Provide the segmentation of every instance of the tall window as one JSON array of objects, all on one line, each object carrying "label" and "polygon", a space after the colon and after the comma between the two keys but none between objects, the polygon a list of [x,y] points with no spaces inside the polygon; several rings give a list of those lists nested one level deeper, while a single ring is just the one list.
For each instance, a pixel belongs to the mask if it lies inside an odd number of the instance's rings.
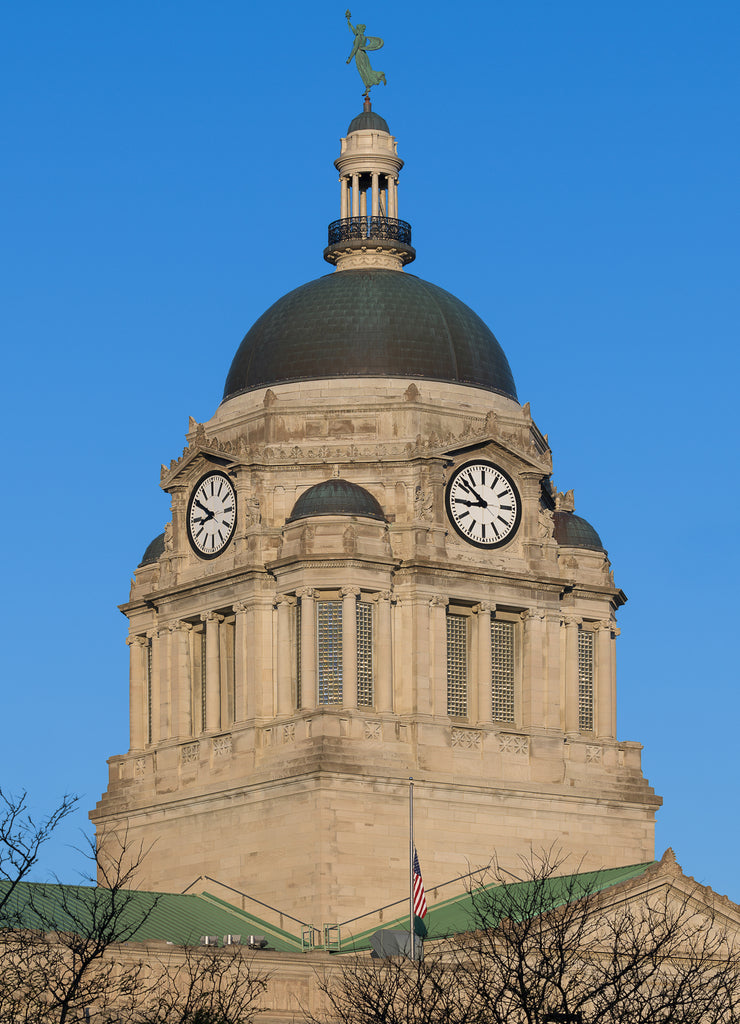
[{"label": "tall window", "polygon": [[318,601],[317,606],[317,665],[318,701],[319,705],[342,704],[342,601]]},{"label": "tall window", "polygon": [[592,731],[594,716],[594,632],[579,627],[578,634],[578,691],[579,731]]},{"label": "tall window", "polygon": [[467,715],[468,644],[468,617],[461,615],[447,614],[447,715],[463,717]]},{"label": "tall window", "polygon": [[358,707],[372,707],[374,702],[373,683],[373,606],[366,602],[357,602],[357,699]]},{"label": "tall window", "polygon": [[514,624],[503,620],[491,620],[491,651],[492,717],[494,721],[507,722],[515,721],[514,639]]}]

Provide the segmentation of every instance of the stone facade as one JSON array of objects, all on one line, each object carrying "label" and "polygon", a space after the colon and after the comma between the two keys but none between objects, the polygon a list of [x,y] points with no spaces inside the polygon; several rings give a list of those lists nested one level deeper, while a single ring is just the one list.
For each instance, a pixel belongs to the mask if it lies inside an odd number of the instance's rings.
[{"label": "stone facade", "polygon": [[[484,388],[436,380],[348,376],[275,384],[230,397],[206,424],[191,422],[183,455],[162,468],[161,485],[172,497],[172,520],[165,530],[161,554],[138,568],[124,612],[129,618],[131,743],[129,753],[111,758],[109,788],[91,815],[100,834],[125,827],[130,838],[151,847],[140,883],[145,888],[180,891],[201,874],[217,879],[316,926],[348,920],[404,896],[407,889],[408,778],[416,780],[416,836],[428,887],[497,858],[505,864],[527,849],[557,844],[593,868],[652,860],[655,812],[660,802],[640,772],[640,744],[616,739],[615,612],[624,601],[604,550],[557,542],[552,517],[573,511],[572,495],[555,495],[550,447],[524,404]],[[521,523],[508,543],[489,551],[467,543],[451,526],[444,491],[455,469],[474,459],[493,463],[512,479],[521,497]],[[187,502],[210,470],[227,474],[236,491],[235,535],[218,557],[203,559],[187,540]],[[322,512],[292,521],[293,505],[309,488],[334,478],[359,486],[375,498],[385,518]]]}]

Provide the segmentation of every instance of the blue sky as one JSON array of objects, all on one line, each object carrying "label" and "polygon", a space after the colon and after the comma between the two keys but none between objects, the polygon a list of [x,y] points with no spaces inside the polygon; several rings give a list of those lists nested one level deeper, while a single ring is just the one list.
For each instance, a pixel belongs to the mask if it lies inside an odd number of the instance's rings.
[{"label": "blue sky", "polygon": [[[630,603],[620,612],[619,737],[644,742],[644,771],[665,802],[658,818],[657,851],[671,844],[687,873],[740,901],[736,860],[739,696],[737,658],[738,482],[735,419],[738,366],[738,3],[646,2],[396,3],[366,2],[351,13],[387,42],[372,60],[389,82],[373,90],[374,107],[388,120],[404,161],[399,214],[413,224],[417,274],[459,295],[489,323],[509,356],[521,398],[551,441],[558,489],[575,488],[576,509],[599,530]],[[345,63],[351,44],[342,4],[133,1],[123,3],[26,1],[4,8],[0,37],[3,119],[0,279],[4,359],[2,406],[9,441],[3,483],[3,736],[0,781],[6,789],[28,788],[39,813],[67,790],[81,794],[81,811],[52,847],[42,867],[72,881],[80,862],[69,848],[106,783],[106,757],[127,749],[127,652],[121,604],[141,554],[169,517],[158,468],[181,451],[189,415],[206,420],[217,406],[233,353],[256,316],[288,289],[330,271],[321,258],[327,223],[340,214],[334,159],[348,122],[362,108],[360,77]]]}]

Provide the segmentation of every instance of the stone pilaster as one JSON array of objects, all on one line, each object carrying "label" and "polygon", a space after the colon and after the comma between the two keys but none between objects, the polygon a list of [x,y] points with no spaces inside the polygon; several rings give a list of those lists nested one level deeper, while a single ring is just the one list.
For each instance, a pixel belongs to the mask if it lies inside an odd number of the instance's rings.
[{"label": "stone pilaster", "polygon": [[342,601],[342,703],[345,708],[357,708],[357,600],[361,591],[355,587],[345,587],[341,589]]},{"label": "stone pilaster", "polygon": [[492,719],[491,680],[491,619],[495,606],[488,602],[483,602],[474,607],[476,638],[476,664],[469,692],[469,718],[475,722],[490,723]]},{"label": "stone pilaster", "polygon": [[179,738],[192,736],[192,707],[189,633],[192,627],[189,623],[178,621],[169,625],[171,729],[171,736]]},{"label": "stone pilaster", "polygon": [[238,722],[246,720],[250,713],[247,680],[247,667],[249,658],[247,622],[248,606],[243,602],[237,602],[232,606],[235,615],[234,624],[235,635],[234,646],[234,721]]},{"label": "stone pilaster", "polygon": [[525,728],[542,723],[542,709],[546,707],[547,691],[544,650],[546,639],[546,629],[545,614],[536,610],[529,609],[521,614],[524,635],[522,647],[523,665],[522,679],[524,683],[521,695],[521,724]]},{"label": "stone pilaster", "polygon": [[428,643],[431,654],[430,675],[433,705],[432,709],[434,716],[447,716],[447,630],[446,617],[449,600],[446,596],[436,595],[429,600],[430,618],[429,624],[430,628]]},{"label": "stone pilaster", "polygon": [[596,694],[596,730],[599,738],[612,739],[616,738],[616,723],[613,709],[615,702],[615,689],[613,671],[613,656],[612,649],[614,645],[612,634],[612,624],[608,619],[597,623],[596,667]]},{"label": "stone pilaster", "polygon": [[291,629],[293,610],[296,605],[296,598],[288,595],[278,595],[276,599],[277,615],[277,658],[277,715],[289,715],[293,710],[293,693],[292,689],[293,671],[293,650],[291,640]]},{"label": "stone pilaster", "polygon": [[579,733],[579,695],[578,690],[579,680],[578,657],[578,631],[581,621],[574,615],[563,616],[563,624],[565,631],[565,646],[564,685],[565,694],[564,707],[564,727],[566,732],[572,734]]},{"label": "stone pilaster", "polygon": [[309,586],[297,592],[301,602],[301,703],[303,709],[314,709],[317,705],[316,650],[316,603],[317,591]]},{"label": "stone pilaster", "polygon": [[224,617],[212,611],[201,615],[201,619],[205,622],[206,630],[206,731],[218,731],[221,727],[221,689],[220,666],[220,624]]},{"label": "stone pilaster", "polygon": [[383,591],[373,596],[376,618],[375,627],[376,631],[375,642],[375,707],[377,711],[385,713],[394,711],[393,692],[393,662],[391,608],[391,591]]},{"label": "stone pilaster", "polygon": [[131,636],[125,641],[129,647],[129,697],[130,719],[130,750],[141,750],[147,742],[147,719],[148,715],[147,682],[148,641],[145,636]]}]

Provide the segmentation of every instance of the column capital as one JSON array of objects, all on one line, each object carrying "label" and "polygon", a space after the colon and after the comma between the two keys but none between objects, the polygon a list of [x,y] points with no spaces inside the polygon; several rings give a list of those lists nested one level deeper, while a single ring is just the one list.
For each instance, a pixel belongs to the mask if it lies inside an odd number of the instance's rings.
[{"label": "column capital", "polygon": [[389,602],[394,598],[390,590],[384,590],[369,595],[368,600],[375,603],[384,602]]},{"label": "column capital", "polygon": [[442,595],[434,595],[429,601],[429,607],[444,607],[446,608],[449,604],[449,597]]},{"label": "column capital", "polygon": [[496,606],[495,603],[489,602],[481,602],[474,606],[472,610],[474,614],[489,613],[494,614],[496,610]]},{"label": "column capital", "polygon": [[360,589],[356,587],[342,587],[341,590],[341,596],[344,598],[350,598],[354,597],[356,600],[360,595]]},{"label": "column capital", "polygon": [[187,633],[193,629],[193,625],[183,620],[177,620],[176,622],[169,624],[168,628],[171,634],[172,633],[183,631]]},{"label": "column capital", "polygon": [[243,613],[247,611],[249,606],[245,602],[241,601],[237,601],[231,606],[235,614]]},{"label": "column capital", "polygon": [[614,629],[614,623],[610,620],[601,620],[594,623],[593,626],[594,629],[600,631],[607,631],[612,632]]},{"label": "column capital", "polygon": [[528,623],[545,620],[546,616],[545,612],[535,609],[526,609],[520,613],[520,617],[523,622]]},{"label": "column capital", "polygon": [[274,605],[276,607],[284,606],[289,607],[294,607],[297,603],[297,599],[295,596],[286,594],[279,594],[275,596]]},{"label": "column capital", "polygon": [[561,623],[568,628],[579,627],[582,623],[582,619],[578,616],[571,614],[561,615]]},{"label": "column capital", "polygon": [[296,592],[296,596],[302,598],[314,599],[318,596],[318,592],[315,588],[309,587],[299,588]]},{"label": "column capital", "polygon": [[206,622],[215,622],[219,623],[224,621],[224,616],[217,613],[213,611],[209,611],[200,614],[201,621]]},{"label": "column capital", "polygon": [[131,636],[126,638],[126,644],[131,647],[135,646],[142,647],[148,646],[148,639],[146,636],[137,635]]}]

